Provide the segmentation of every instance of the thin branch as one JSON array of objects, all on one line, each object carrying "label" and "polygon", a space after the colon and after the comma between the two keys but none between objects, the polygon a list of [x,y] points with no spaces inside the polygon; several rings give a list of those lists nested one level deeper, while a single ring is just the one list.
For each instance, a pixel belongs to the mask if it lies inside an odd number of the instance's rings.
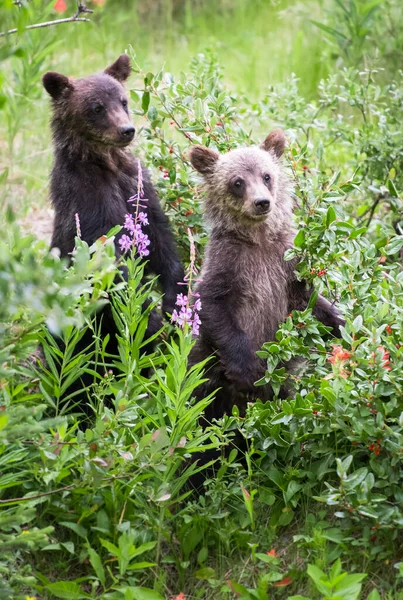
[{"label": "thin branch", "polygon": [[[91,22],[90,19],[79,17],[80,14],[85,13],[93,13],[93,10],[87,8],[85,4],[79,1],[77,11],[71,17],[49,21],[41,23],[30,25],[24,28],[24,31],[27,30],[42,28],[60,24],[62,23],[77,22]],[[20,32],[18,28],[14,28],[5,32],[0,32],[0,37],[2,37]]]},{"label": "thin branch", "polygon": [[[15,5],[19,8],[22,8],[22,0],[14,0],[13,3]],[[28,0],[26,1],[30,2],[33,0]]]},{"label": "thin branch", "polygon": [[362,222],[365,216],[369,213],[369,216],[367,220],[366,227],[369,227],[370,224],[374,215],[375,211],[378,206],[380,202],[388,198],[389,195],[386,193],[381,193],[376,196],[374,201],[372,205],[368,208],[366,209],[362,215],[360,215],[359,221]]},{"label": "thin branch", "polygon": [[[71,484],[64,487],[34,495],[22,497],[12,498],[4,500],[0,500],[0,504],[9,504],[17,502],[24,502],[44,497],[50,495],[69,490],[77,487],[77,484]],[[107,478],[103,478],[102,481],[106,483],[117,480],[126,479],[133,477],[132,473],[125,475],[118,475]]]},{"label": "thin branch", "polygon": [[88,9],[85,4],[84,2],[78,1],[78,5],[76,13],[73,15],[73,19],[77,19],[81,13],[91,13],[95,12],[91,9]]},{"label": "thin branch", "polygon": [[76,484],[70,484],[70,485],[54,490],[31,496],[26,497],[12,498],[4,500],[0,500],[0,504],[7,504],[15,502],[22,502],[40,498],[46,496],[64,491],[68,490],[76,486]]}]

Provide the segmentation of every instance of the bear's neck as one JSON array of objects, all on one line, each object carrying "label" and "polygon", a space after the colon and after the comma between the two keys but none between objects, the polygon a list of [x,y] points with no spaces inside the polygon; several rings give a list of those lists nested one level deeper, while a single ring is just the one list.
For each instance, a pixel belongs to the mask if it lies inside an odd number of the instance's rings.
[{"label": "bear's neck", "polygon": [[73,131],[67,127],[65,123],[54,119],[52,123],[53,139],[56,156],[60,158],[64,157],[70,161],[96,164],[113,172],[117,172],[129,164],[133,162],[133,157],[127,148],[122,148],[109,146],[90,140],[78,135]]},{"label": "bear's neck", "polygon": [[295,234],[293,229],[292,214],[289,215],[285,213],[280,220],[278,217],[274,220],[270,218],[262,222],[252,222],[248,218],[240,219],[239,215],[231,215],[225,212],[218,211],[212,210],[206,210],[206,217],[212,231],[212,235],[221,237],[227,237],[233,240],[236,239],[244,243],[263,245],[267,243],[271,244],[277,240],[288,238],[293,238]]}]

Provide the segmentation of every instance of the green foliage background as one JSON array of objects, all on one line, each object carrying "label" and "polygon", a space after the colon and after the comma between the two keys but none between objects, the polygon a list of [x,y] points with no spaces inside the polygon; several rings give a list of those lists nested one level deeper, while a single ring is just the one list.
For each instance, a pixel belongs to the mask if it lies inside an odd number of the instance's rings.
[{"label": "green foliage background", "polygon": [[[54,2],[2,2],[1,30],[17,27],[20,33],[0,38],[1,187],[3,234],[0,244],[0,598],[103,598],[145,600],[176,597],[265,599],[272,598],[402,599],[403,562],[402,553],[403,352],[402,339],[403,277],[401,268],[403,163],[402,6],[397,0],[328,0],[306,3],[157,1],[146,4],[107,0],[103,6],[94,2],[91,23],[70,23],[29,32],[26,25],[55,18]],[[192,338],[166,324],[157,350],[152,356],[142,353],[147,316],[140,310],[146,295],[160,301],[153,281],[142,283],[142,265],[129,260],[129,283],[116,285],[112,233],[91,248],[77,238],[73,264],[69,269],[46,249],[51,217],[45,207],[51,155],[47,104],[39,76],[50,68],[79,76],[103,67],[125,49],[132,56],[134,73],[128,85],[138,134],[138,152],[151,170],[186,263],[189,256],[188,227],[192,228],[200,264],[208,234],[202,222],[202,191],[186,156],[191,143],[203,143],[222,151],[260,141],[273,127],[282,126],[289,141],[285,159],[295,183],[297,235],[291,256],[300,257],[299,274],[339,306],[347,320],[341,340],[330,340],[310,310],[292,314],[280,328],[275,341],[264,345],[260,353],[268,362],[264,381],[277,389],[287,375],[280,363],[295,356],[305,357],[304,369],[293,379],[294,395],[286,400],[249,406],[245,419],[234,413],[202,430],[198,420],[211,398],[195,403],[192,394],[203,378],[203,365],[188,369]],[[235,449],[214,464],[203,495],[193,494],[186,482],[199,466],[189,460],[195,452],[228,446],[237,431],[247,442],[246,462]],[[91,320],[95,310],[111,301],[119,330],[119,356],[109,356]],[[71,382],[98,363],[106,368],[87,392],[93,418],[83,416],[72,395],[65,404],[59,400]],[[94,330],[94,344],[78,356],[73,349],[87,328]],[[61,353],[47,329],[63,335],[67,349]],[[76,3],[68,2],[65,16],[74,13]],[[24,233],[30,221],[33,235]]]}]

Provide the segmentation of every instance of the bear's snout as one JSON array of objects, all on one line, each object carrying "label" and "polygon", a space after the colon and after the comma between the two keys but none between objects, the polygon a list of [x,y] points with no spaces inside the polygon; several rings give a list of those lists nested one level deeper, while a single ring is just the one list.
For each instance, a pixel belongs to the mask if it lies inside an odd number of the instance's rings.
[{"label": "bear's snout", "polygon": [[135,132],[135,130],[134,126],[130,124],[131,125],[126,125],[119,127],[119,134],[123,141],[127,142],[128,143],[133,140]]},{"label": "bear's snout", "polygon": [[254,202],[257,214],[261,214],[262,215],[268,213],[270,209],[270,199],[266,198],[256,198]]}]

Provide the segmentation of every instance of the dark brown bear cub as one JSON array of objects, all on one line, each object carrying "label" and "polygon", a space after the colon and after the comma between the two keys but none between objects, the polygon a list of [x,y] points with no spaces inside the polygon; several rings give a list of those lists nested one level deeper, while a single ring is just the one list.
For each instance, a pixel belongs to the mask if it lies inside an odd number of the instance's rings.
[{"label": "dark brown bear cub", "polygon": [[[102,73],[73,81],[59,73],[47,72],[43,78],[43,83],[53,102],[53,114],[52,125],[55,156],[51,179],[51,200],[55,210],[54,231],[51,245],[60,249],[61,255],[66,256],[73,250],[76,231],[75,213],[79,216],[82,238],[90,245],[116,225],[123,225],[126,213],[132,212],[135,208],[127,201],[137,193],[138,179],[138,162],[127,148],[134,136],[135,130],[130,120],[127,96],[122,84],[130,75],[130,63],[128,55],[123,55]],[[163,306],[165,311],[171,313],[174,307],[179,282],[183,280],[183,273],[167,218],[161,208],[157,195],[146,170],[142,168],[145,208],[149,223],[144,229],[150,240],[147,269],[158,275],[164,292]],[[121,255],[118,235],[116,239],[116,255]],[[121,231],[120,236],[126,233]]]},{"label": "dark brown bear cub", "polygon": [[[54,231],[51,246],[59,249],[62,257],[67,257],[74,247],[77,228],[75,215],[78,215],[82,239],[90,245],[116,225],[124,225],[126,213],[134,214],[136,204],[127,202],[138,192],[138,161],[127,148],[136,133],[129,115],[127,96],[123,85],[130,73],[130,61],[127,55],[123,55],[102,73],[75,80],[54,72],[47,72],[43,78],[43,85],[52,98],[53,113],[52,126],[55,155],[50,188],[51,200],[55,210]],[[158,275],[164,295],[163,310],[169,314],[173,311],[177,293],[182,290],[177,283],[183,281],[184,275],[168,220],[161,208],[156,192],[145,169],[141,168],[144,200],[142,204],[148,223],[142,227],[150,242],[146,270]],[[102,332],[112,334],[108,352],[116,353],[115,327],[110,310],[106,309],[102,316]],[[150,317],[147,335],[151,335],[159,329],[160,319],[154,311]],[[119,240],[128,232],[123,229],[116,237],[115,244],[117,258],[123,254]]]},{"label": "dark brown bear cub", "polygon": [[[207,193],[205,207],[206,216],[212,228],[198,290],[202,306],[200,336],[194,349],[192,360],[198,362],[214,354],[215,358],[206,374],[209,380],[198,393],[204,396],[216,389],[221,388],[206,415],[207,420],[231,412],[232,404],[245,404],[245,394],[269,398],[269,387],[257,388],[253,384],[264,375],[265,365],[256,353],[266,341],[273,341],[279,325],[293,309],[302,310],[306,308],[312,291],[304,283],[297,280],[295,273],[295,261],[285,262],[284,252],[292,247],[295,234],[292,222],[291,186],[280,159],[285,147],[284,133],[278,130],[269,135],[261,146],[238,149],[221,156],[209,148],[194,146],[191,150],[190,157],[192,164],[203,176]],[[315,315],[337,335],[343,321],[334,307],[320,296],[314,310]]]}]

